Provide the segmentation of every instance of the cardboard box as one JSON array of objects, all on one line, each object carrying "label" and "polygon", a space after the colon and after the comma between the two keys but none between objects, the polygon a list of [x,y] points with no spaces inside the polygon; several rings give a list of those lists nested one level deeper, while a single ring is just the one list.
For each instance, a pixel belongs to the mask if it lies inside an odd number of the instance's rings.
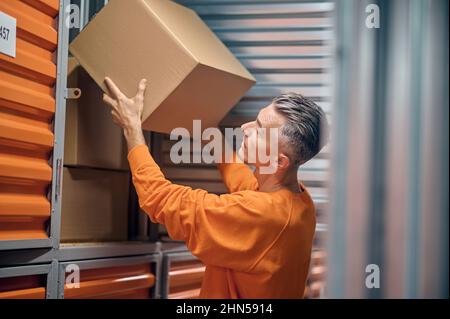
[{"label": "cardboard box", "polygon": [[128,205],[130,181],[128,172],[102,170],[95,169],[75,168],[64,168],[63,173],[61,236],[61,241],[66,242],[118,241],[124,241],[128,239]]},{"label": "cardboard box", "polygon": [[103,92],[74,58],[69,58],[68,65],[68,88],[81,88],[81,94],[80,98],[75,100],[71,99],[67,100],[66,107],[66,115],[64,164],[71,166],[78,166],[98,168],[129,170],[127,158],[127,148],[122,129],[112,121],[110,107],[103,102],[102,98]]},{"label": "cardboard box", "polygon": [[103,90],[107,91],[103,78],[108,75],[128,97],[136,95],[138,82],[143,78],[148,79],[149,83],[145,96],[145,104],[143,116],[143,128],[147,130],[168,133],[175,127],[183,127],[192,132],[192,119],[201,119],[203,128],[217,126],[220,121],[256,81],[253,77],[204,23],[194,11],[169,0],[111,0],[94,18],[70,45],[70,51]]}]

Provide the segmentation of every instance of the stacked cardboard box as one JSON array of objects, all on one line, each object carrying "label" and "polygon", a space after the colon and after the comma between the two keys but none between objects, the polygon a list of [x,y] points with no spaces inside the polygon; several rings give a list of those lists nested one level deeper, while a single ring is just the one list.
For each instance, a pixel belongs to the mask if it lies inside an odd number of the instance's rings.
[{"label": "stacked cardboard box", "polygon": [[66,109],[65,152],[64,156],[63,189],[61,240],[65,242],[106,241],[122,241],[128,239],[127,231],[129,190],[130,180],[126,155],[126,146],[121,129],[112,122],[109,107],[103,103],[101,90],[74,58],[69,58],[68,67],[68,87],[81,89],[81,95],[78,100],[67,100]]},{"label": "stacked cardboard box", "polygon": [[65,167],[63,173],[62,219],[61,232],[61,241],[66,242],[101,241],[122,241],[127,239],[128,225],[127,227],[128,215],[129,174],[125,172],[96,169],[76,168],[71,168]]}]

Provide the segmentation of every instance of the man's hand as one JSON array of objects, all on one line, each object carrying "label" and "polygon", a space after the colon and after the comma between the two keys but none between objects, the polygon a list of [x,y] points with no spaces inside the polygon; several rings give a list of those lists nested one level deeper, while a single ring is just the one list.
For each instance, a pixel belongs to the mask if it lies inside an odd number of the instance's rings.
[{"label": "man's hand", "polygon": [[111,111],[113,122],[123,128],[125,137],[127,141],[129,151],[135,146],[146,143],[142,133],[142,126],[141,119],[144,103],[144,95],[147,82],[144,78],[140,81],[137,94],[133,98],[129,98],[123,94],[120,90],[108,76],[105,80],[107,87],[110,92],[111,96],[104,94],[103,97],[103,101],[111,106]]}]

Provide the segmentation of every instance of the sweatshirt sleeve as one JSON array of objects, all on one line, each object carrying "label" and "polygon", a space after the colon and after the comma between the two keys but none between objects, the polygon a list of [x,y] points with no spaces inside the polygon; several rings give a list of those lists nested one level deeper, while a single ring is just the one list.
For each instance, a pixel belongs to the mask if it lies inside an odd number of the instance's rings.
[{"label": "sweatshirt sleeve", "polygon": [[255,267],[259,261],[270,248],[285,227],[286,220],[272,220],[267,210],[273,210],[270,200],[266,195],[252,191],[243,191],[219,196],[202,190],[174,184],[167,180],[151,156],[146,145],[139,145],[132,149],[128,156],[133,180],[139,199],[140,206],[149,216],[153,222],[165,224],[171,238],[175,240],[183,240],[190,251],[207,265],[214,265],[242,271],[248,271]]},{"label": "sweatshirt sleeve", "polygon": [[237,156],[235,152],[233,152],[233,162],[231,163],[222,162],[217,164],[217,166],[221,174],[223,180],[229,192],[232,193],[245,190],[258,190],[258,183],[250,168],[246,164],[237,162],[236,158]]}]

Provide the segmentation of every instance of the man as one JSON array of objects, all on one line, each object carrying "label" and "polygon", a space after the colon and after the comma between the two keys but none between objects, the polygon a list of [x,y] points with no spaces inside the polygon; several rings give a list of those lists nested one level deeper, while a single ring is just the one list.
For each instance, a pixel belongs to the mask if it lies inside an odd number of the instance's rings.
[{"label": "man", "polygon": [[260,143],[255,128],[274,128],[280,131],[276,158],[276,172],[269,174],[261,174],[262,164],[256,160],[254,173],[243,163],[223,163],[218,165],[224,181],[230,193],[218,196],[201,190],[173,184],[165,178],[149,153],[142,133],[141,120],[146,80],[140,81],[137,95],[132,98],[126,97],[108,77],[104,79],[112,96],[104,95],[104,101],[112,107],[113,121],[123,128],[129,151],[128,158],[133,180],[139,199],[140,205],[153,222],[165,224],[171,238],[185,241],[190,251],[207,266],[200,294],[200,298],[303,298],[308,273],[315,226],[315,209],[309,193],[297,179],[298,167],[316,155],[321,150],[321,129],[327,127],[325,114],[314,102],[297,94],[282,95],[260,111],[255,121],[242,125],[244,139],[239,152],[246,162],[248,145]]}]

